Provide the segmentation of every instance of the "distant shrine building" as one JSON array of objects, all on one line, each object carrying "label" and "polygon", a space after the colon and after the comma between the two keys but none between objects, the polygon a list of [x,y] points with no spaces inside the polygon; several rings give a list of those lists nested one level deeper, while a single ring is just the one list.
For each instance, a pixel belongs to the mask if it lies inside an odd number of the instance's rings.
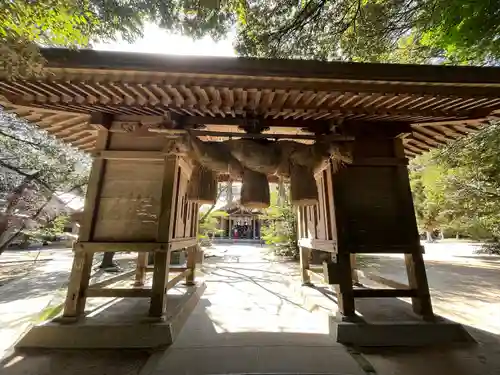
[{"label": "distant shrine building", "polygon": [[241,192],[241,184],[237,183],[233,184],[226,181],[227,187],[221,192],[220,201],[222,205],[218,210],[227,213],[227,216],[223,216],[219,217],[218,229],[221,230],[214,236],[221,239],[246,240],[260,240],[263,221],[261,217],[263,212],[257,209],[249,209],[242,206],[239,203]]}]

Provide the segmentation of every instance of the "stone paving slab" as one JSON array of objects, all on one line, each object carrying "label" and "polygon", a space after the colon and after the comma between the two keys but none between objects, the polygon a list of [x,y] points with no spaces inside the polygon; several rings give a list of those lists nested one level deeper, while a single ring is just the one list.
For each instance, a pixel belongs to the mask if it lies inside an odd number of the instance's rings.
[{"label": "stone paving slab", "polygon": [[[302,297],[291,289],[284,277],[295,274],[297,265],[262,262],[262,258],[241,256],[237,261],[220,261],[216,264],[207,264],[204,269],[207,290],[172,347],[168,349],[154,370],[147,375],[174,374],[197,375],[243,373],[257,373],[262,374],[277,373],[309,374],[314,373],[356,375],[365,375],[363,369],[342,345],[336,343],[329,335],[329,316],[323,312],[312,311],[304,306]],[[252,247],[247,247],[248,251],[253,251]]]}]

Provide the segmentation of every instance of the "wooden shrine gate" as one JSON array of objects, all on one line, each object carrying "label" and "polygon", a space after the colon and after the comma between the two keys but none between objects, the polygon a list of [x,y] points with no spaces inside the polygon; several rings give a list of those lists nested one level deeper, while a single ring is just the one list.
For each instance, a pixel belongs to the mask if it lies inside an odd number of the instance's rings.
[{"label": "wooden shrine gate", "polygon": [[[328,281],[337,288],[341,313],[348,318],[355,315],[355,298],[380,297],[412,297],[414,311],[430,320],[433,315],[408,178],[407,159],[474,132],[496,119],[500,111],[500,68],[486,68],[338,63],[307,61],[174,57],[125,53],[47,49],[43,53],[47,61],[47,76],[29,80],[11,80],[0,76],[0,103],[5,109],[35,124],[61,140],[95,156],[86,199],[79,240],[74,247],[75,256],[64,311],[64,321],[74,322],[84,315],[86,298],[100,296],[145,297],[150,298],[149,315],[158,322],[165,317],[168,290],[182,280],[194,284],[198,204],[187,198],[196,148],[233,138],[259,140],[253,144],[265,148],[281,146],[280,152],[309,145],[312,159],[332,145],[348,145],[351,162],[341,163],[337,157],[317,169],[310,179],[318,185],[307,203],[298,208],[303,282],[308,283],[308,254],[312,248],[335,255],[324,265]],[[407,290],[352,289],[350,255],[358,253],[404,253],[409,282]],[[104,284],[88,285],[93,254],[108,251],[130,251],[138,253],[135,287],[127,289],[103,288]],[[188,249],[187,265],[174,277],[169,277],[171,252]],[[196,145],[183,153],[172,147],[172,139],[187,132]],[[230,173],[238,171],[238,165],[245,162],[245,154],[228,153],[227,158],[234,157]],[[143,287],[146,271],[153,271],[152,288]],[[146,253],[154,254],[154,269],[146,265]],[[269,182],[277,174],[260,171]],[[198,163],[208,154],[197,150]],[[219,181],[231,178],[218,170]]]}]

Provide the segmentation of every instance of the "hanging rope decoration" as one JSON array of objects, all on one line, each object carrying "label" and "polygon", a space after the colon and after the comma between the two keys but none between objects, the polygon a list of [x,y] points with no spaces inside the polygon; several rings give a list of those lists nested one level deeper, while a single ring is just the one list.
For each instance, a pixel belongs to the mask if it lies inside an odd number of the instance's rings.
[{"label": "hanging rope decoration", "polygon": [[193,169],[189,182],[187,192],[187,199],[190,201],[196,202],[200,204],[215,204],[217,199],[217,174],[205,166],[197,163]]},{"label": "hanging rope decoration", "polygon": [[[291,191],[291,203],[297,206],[307,206],[317,204],[318,200],[318,191],[314,175],[316,171],[320,170],[331,157],[343,162],[350,162],[350,152],[346,146],[333,143],[326,137],[311,145],[285,140],[276,142],[242,139],[219,142],[203,142],[196,137],[186,133],[175,142],[171,152],[181,152],[186,153],[200,164],[195,176],[190,180],[190,185],[203,183],[211,186],[215,178],[215,173],[227,173],[234,179],[242,178],[242,190],[241,205],[250,208],[265,208],[270,205],[268,175],[276,175],[290,179]],[[190,199],[205,199],[210,202],[213,196],[207,191],[202,193],[199,188],[187,187],[193,192]],[[209,171],[214,173],[210,176]]]}]

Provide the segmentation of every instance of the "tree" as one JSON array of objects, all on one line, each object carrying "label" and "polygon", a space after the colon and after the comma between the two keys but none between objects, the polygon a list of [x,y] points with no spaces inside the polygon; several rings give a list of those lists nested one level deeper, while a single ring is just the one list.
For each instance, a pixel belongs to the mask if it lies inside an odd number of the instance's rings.
[{"label": "tree", "polygon": [[466,137],[442,149],[421,156],[410,162],[410,176],[416,214],[420,229],[429,233],[437,229],[462,235],[473,239],[490,241],[494,244],[489,248],[499,253],[500,231],[500,152],[500,123],[492,123],[476,134]]},{"label": "tree", "polygon": [[196,0],[49,0],[40,1],[12,0],[0,3],[0,71],[12,78],[19,78],[41,74],[44,61],[39,50],[39,46],[88,47],[95,41],[113,40],[119,37],[129,42],[141,35],[145,22],[152,22],[170,31],[198,38],[208,35],[215,39],[227,34],[234,22],[234,12],[224,3],[218,8],[211,7],[207,2]]},{"label": "tree", "polygon": [[435,230],[440,229],[445,221],[445,215],[447,202],[446,187],[444,179],[447,173],[445,168],[434,161],[432,152],[431,152],[418,157],[410,163],[409,169],[410,171],[410,178],[417,221],[420,231],[426,233],[427,241],[433,241],[432,234]]},{"label": "tree", "polygon": [[10,242],[20,234],[29,232],[45,226],[63,213],[61,207],[61,201],[57,198],[58,194],[65,192],[72,192],[81,196],[87,182],[90,165],[90,157],[66,145],[24,121],[6,113],[0,112],[0,199],[3,203],[0,213],[0,254],[6,249]]},{"label": "tree", "polygon": [[236,49],[242,55],[270,57],[293,57],[311,59],[398,62],[411,62],[416,63],[441,61],[456,64],[477,64],[492,63],[500,57],[499,27],[500,23],[499,0],[490,1],[452,0],[422,0],[417,2],[409,0],[342,0],[333,2],[325,0],[280,0],[274,1],[245,2],[240,11],[238,34]]},{"label": "tree", "polygon": [[449,170],[446,181],[448,187],[447,191],[454,216],[475,224],[476,232],[479,228],[488,233],[497,244],[500,240],[500,151],[500,122],[490,124],[475,135],[461,139],[443,150],[436,156],[436,161]]},{"label": "tree", "polygon": [[276,191],[271,192],[271,206],[266,209],[262,218],[268,224],[262,227],[262,237],[268,245],[272,245],[275,255],[298,257],[299,251],[297,239],[297,221],[296,208],[291,205],[289,199],[289,185],[283,185],[284,193],[281,197],[279,185]]}]

